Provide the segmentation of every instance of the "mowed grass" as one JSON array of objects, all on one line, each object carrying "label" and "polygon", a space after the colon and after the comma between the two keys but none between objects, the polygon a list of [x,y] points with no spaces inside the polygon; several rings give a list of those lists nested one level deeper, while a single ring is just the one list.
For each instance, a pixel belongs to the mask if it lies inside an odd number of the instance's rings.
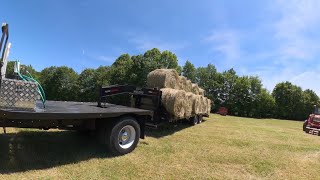
[{"label": "mowed grass", "polygon": [[87,179],[320,179],[320,137],[307,134],[302,131],[302,122],[282,120],[264,119],[265,120],[226,116],[212,115],[206,121],[199,125],[191,127],[185,124],[180,124],[176,126],[170,125],[158,130],[148,130],[146,139],[140,141],[135,151],[125,156],[113,157],[93,140],[90,136],[81,135],[75,132],[50,130],[50,131],[10,129],[8,135],[0,134],[0,179]]}]

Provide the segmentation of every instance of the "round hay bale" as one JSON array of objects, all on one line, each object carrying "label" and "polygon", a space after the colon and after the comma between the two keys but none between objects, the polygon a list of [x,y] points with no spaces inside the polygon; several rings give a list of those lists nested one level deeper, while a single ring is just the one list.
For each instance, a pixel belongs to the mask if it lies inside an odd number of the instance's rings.
[{"label": "round hay bale", "polygon": [[197,84],[192,84],[192,91],[195,95],[199,95],[199,88]]},{"label": "round hay bale", "polygon": [[167,111],[172,115],[177,118],[179,118],[181,119],[185,117],[185,108],[187,103],[186,102],[186,92],[181,90],[177,90],[168,88],[163,88],[162,90],[161,88],[162,94],[162,103]]},{"label": "round hay bale", "polygon": [[195,97],[193,96],[196,96],[192,93],[188,92],[186,94],[186,98],[185,113],[185,118],[190,118],[193,114],[193,108],[195,101]]},{"label": "round hay bale", "polygon": [[187,92],[192,92],[192,82],[189,80],[187,80],[186,84],[186,88],[185,88]]},{"label": "round hay bale", "polygon": [[210,114],[211,112],[212,103],[211,105],[212,102],[208,97],[207,102],[207,108],[208,106],[207,110],[207,114]]},{"label": "round hay bale", "polygon": [[207,114],[208,110],[208,98],[205,97],[204,100],[203,105],[204,103],[203,113]]},{"label": "round hay bale", "polygon": [[187,81],[186,77],[182,76],[179,76],[179,90],[184,90],[185,92],[186,81]]},{"label": "round hay bale", "polygon": [[200,95],[204,96],[205,92],[205,90],[201,88],[199,88],[199,95]]},{"label": "round hay bale", "polygon": [[192,113],[193,115],[198,114],[202,113],[201,112],[201,98],[200,100],[201,96],[199,95],[194,95],[193,97],[194,101],[192,109]]},{"label": "round hay bale", "polygon": [[186,91],[187,92],[192,92],[192,82],[185,77],[183,76],[179,76],[179,89],[182,90]]},{"label": "round hay bale", "polygon": [[161,89],[162,88],[167,88],[178,89],[179,87],[179,76],[176,70],[172,69],[156,69],[148,74],[147,79],[147,86],[150,88],[157,88]]},{"label": "round hay bale", "polygon": [[201,103],[200,108],[200,113],[205,114],[203,113],[207,113],[207,98],[203,96],[199,95],[200,97],[200,105]]}]

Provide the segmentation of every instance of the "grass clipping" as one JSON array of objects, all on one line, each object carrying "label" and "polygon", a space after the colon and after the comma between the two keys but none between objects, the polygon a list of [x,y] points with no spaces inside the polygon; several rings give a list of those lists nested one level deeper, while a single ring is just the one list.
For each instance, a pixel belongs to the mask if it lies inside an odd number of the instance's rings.
[{"label": "grass clipping", "polygon": [[162,88],[166,88],[179,89],[179,76],[176,70],[172,69],[156,69],[148,74],[147,79],[147,86],[150,88],[157,88],[161,89]]}]

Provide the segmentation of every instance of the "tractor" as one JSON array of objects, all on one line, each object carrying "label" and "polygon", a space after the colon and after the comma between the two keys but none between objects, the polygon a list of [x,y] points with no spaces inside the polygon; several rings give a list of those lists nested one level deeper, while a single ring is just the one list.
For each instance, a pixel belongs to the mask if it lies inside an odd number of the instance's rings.
[{"label": "tractor", "polygon": [[303,126],[303,131],[310,134],[317,135],[319,136],[320,135],[319,130],[320,132],[320,107],[314,105],[314,112],[311,114],[310,114],[308,119],[304,121]]}]

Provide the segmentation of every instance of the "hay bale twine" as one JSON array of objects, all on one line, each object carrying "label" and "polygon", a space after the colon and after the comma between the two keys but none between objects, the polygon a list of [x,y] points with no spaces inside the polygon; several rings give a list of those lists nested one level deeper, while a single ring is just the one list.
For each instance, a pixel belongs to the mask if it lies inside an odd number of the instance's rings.
[{"label": "hay bale twine", "polygon": [[199,88],[197,84],[192,84],[192,91],[195,95],[199,95]]},{"label": "hay bale twine", "polygon": [[193,108],[195,101],[195,95],[193,93],[189,92],[187,92],[186,94],[186,98],[185,113],[185,118],[190,118],[193,114]]},{"label": "hay bale twine", "polygon": [[162,94],[162,103],[167,111],[172,115],[177,118],[179,118],[181,119],[185,117],[186,98],[186,92],[181,90],[177,90],[168,88],[163,88],[162,90],[161,88]]},{"label": "hay bale twine", "polygon": [[150,88],[159,88],[159,89],[163,88],[167,88],[178,89],[179,85],[179,76],[176,70],[172,69],[156,69],[148,74],[147,79],[147,86]]},{"label": "hay bale twine", "polygon": [[205,90],[201,88],[199,88],[199,95],[200,95],[204,96],[205,92]]}]

